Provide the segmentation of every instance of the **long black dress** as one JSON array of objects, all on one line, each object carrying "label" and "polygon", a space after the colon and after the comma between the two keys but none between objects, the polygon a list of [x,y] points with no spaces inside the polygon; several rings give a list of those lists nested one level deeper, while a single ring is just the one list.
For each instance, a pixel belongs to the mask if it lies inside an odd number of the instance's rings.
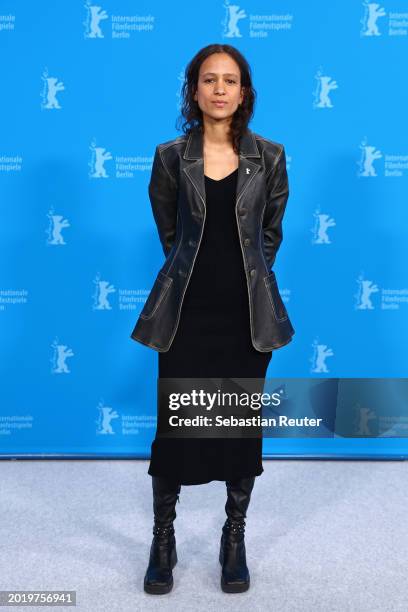
[{"label": "long black dress", "polygon": [[[251,340],[248,292],[235,212],[238,169],[219,181],[205,176],[206,198],[206,215],[203,236],[183,302],[178,328],[169,351],[158,354],[159,378],[197,378],[201,377],[264,378],[273,352],[259,352],[253,346]],[[161,438],[156,436],[151,445],[151,457],[148,473],[153,476],[163,476],[184,485],[207,483],[213,480],[235,480],[240,478],[259,475],[263,472],[262,461],[262,437],[250,438]]]}]

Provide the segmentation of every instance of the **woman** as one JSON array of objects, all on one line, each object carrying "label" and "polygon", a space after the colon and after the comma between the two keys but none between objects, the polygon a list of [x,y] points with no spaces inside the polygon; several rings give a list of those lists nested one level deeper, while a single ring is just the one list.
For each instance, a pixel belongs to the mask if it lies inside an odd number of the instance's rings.
[{"label": "woman", "polygon": [[[239,51],[232,46],[213,44],[201,49],[188,65],[183,90],[183,136],[161,144],[156,149],[149,188],[149,194],[159,235],[166,258],[131,335],[136,340],[158,351],[159,379],[222,377],[259,379],[263,383],[273,350],[290,342],[294,331],[279,292],[272,266],[282,239],[282,222],[289,191],[284,147],[251,131],[248,126],[253,110],[255,97],[249,65]],[[169,592],[173,585],[172,570],[177,561],[174,530],[175,508],[182,485],[200,484],[218,480],[226,481],[227,497],[225,508],[227,516],[222,532],[219,558],[221,565],[221,587],[226,592],[241,592],[249,589],[250,579],[246,563],[244,535],[246,514],[255,480],[262,472],[262,437],[188,438],[162,437],[155,433],[148,472],[152,477],[154,521],[150,558],[144,581],[145,591],[156,594]],[[159,406],[158,431],[163,410]]]}]

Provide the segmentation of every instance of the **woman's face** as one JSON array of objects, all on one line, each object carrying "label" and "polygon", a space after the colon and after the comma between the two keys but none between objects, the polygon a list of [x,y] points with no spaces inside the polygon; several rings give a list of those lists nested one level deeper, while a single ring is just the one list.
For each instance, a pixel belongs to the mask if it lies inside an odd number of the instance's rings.
[{"label": "woman's face", "polygon": [[225,53],[214,53],[204,60],[200,68],[197,89],[194,98],[197,102],[205,118],[209,118],[216,121],[228,119],[232,116],[243,99],[244,88],[241,87],[240,70],[238,65],[232,57]]}]

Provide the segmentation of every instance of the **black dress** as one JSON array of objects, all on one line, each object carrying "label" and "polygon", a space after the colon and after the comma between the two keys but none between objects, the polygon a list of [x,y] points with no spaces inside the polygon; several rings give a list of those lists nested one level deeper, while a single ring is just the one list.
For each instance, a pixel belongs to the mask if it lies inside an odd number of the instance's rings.
[{"label": "black dress", "polygon": [[[183,302],[178,328],[169,351],[158,354],[159,378],[197,378],[201,377],[264,378],[273,352],[259,352],[253,346],[251,340],[248,292],[235,212],[238,169],[219,181],[205,176],[206,198],[206,215],[203,236]],[[260,475],[263,471],[262,462],[262,437],[252,438],[161,438],[156,436],[151,445],[151,457],[148,473],[153,476],[163,476],[185,485],[206,483],[215,480],[235,480],[240,478]]]}]

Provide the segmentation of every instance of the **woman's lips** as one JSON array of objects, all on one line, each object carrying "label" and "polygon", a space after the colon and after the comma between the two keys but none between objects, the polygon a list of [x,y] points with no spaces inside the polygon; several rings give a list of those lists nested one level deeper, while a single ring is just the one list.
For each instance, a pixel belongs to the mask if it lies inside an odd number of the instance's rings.
[{"label": "woman's lips", "polygon": [[225,106],[226,104],[226,102],[213,102],[213,104],[217,107],[221,108]]}]

